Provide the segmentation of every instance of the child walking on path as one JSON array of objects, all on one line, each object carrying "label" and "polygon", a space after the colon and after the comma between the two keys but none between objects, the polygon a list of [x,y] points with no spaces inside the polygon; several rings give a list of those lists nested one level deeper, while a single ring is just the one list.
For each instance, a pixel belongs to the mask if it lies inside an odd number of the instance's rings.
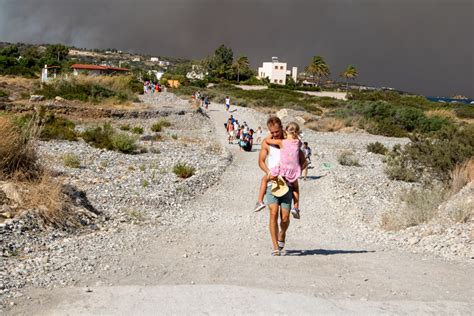
[{"label": "child walking on path", "polygon": [[263,200],[267,186],[268,180],[273,180],[281,176],[293,187],[293,193],[294,207],[290,210],[294,218],[298,219],[300,218],[299,203],[299,189],[298,178],[300,177],[302,168],[299,161],[299,155],[301,144],[299,137],[300,131],[299,125],[294,122],[290,122],[285,129],[286,135],[286,139],[271,139],[271,135],[264,139],[267,144],[279,146],[281,151],[280,156],[280,161],[279,165],[271,169],[268,175],[266,175],[262,178],[257,203],[255,209],[255,213],[266,207]]},{"label": "child walking on path", "polygon": [[262,126],[259,126],[256,132],[257,139],[256,140],[257,143],[261,143],[261,139],[263,132],[262,128],[260,127]]}]

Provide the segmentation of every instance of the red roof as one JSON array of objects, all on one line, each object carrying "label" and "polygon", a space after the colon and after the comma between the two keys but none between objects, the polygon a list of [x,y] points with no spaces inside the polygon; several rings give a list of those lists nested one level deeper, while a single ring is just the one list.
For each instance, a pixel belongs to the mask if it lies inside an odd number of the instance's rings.
[{"label": "red roof", "polygon": [[108,70],[121,71],[130,71],[130,69],[117,67],[113,67],[105,66]]},{"label": "red roof", "polygon": [[85,64],[73,64],[71,67],[71,68],[76,69],[95,70],[102,70],[121,71],[130,71],[130,70],[126,68],[112,67],[108,66],[104,66]]}]

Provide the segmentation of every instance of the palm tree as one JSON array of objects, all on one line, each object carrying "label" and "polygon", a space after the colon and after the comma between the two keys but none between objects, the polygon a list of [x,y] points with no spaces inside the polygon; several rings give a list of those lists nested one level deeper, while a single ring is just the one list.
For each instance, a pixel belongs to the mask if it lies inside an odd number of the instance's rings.
[{"label": "palm tree", "polygon": [[323,57],[319,56],[314,56],[310,64],[306,67],[305,71],[312,77],[314,82],[319,86],[320,82],[323,77],[327,77],[330,75],[330,71],[328,66],[324,60]]},{"label": "palm tree", "polygon": [[249,64],[248,57],[244,56],[241,56],[237,58],[237,59],[234,63],[234,67],[238,68],[237,69],[237,80],[239,83],[240,79],[240,69],[249,67]]},{"label": "palm tree", "polygon": [[350,79],[354,80],[358,75],[358,73],[356,69],[353,65],[348,65],[348,66],[345,71],[340,74],[340,77],[344,77],[346,80],[346,91],[348,91],[348,80]]}]

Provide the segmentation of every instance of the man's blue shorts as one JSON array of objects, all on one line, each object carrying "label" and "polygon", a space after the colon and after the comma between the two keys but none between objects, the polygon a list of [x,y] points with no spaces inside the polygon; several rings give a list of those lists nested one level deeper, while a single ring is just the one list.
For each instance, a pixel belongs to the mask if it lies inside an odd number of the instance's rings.
[{"label": "man's blue shorts", "polygon": [[293,191],[290,185],[288,192],[284,195],[282,197],[278,197],[274,196],[271,192],[271,186],[267,186],[266,192],[265,195],[265,201],[266,205],[277,204],[283,209],[287,210],[288,211],[290,210],[292,205]]}]

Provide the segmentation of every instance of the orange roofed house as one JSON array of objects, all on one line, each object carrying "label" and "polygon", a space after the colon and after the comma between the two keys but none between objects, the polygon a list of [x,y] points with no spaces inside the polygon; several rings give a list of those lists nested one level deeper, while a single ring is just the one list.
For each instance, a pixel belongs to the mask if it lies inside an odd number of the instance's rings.
[{"label": "orange roofed house", "polygon": [[74,64],[70,67],[73,69],[73,74],[76,76],[80,74],[86,74],[91,76],[108,75],[127,74],[130,70],[126,68],[115,67],[84,64]]}]

